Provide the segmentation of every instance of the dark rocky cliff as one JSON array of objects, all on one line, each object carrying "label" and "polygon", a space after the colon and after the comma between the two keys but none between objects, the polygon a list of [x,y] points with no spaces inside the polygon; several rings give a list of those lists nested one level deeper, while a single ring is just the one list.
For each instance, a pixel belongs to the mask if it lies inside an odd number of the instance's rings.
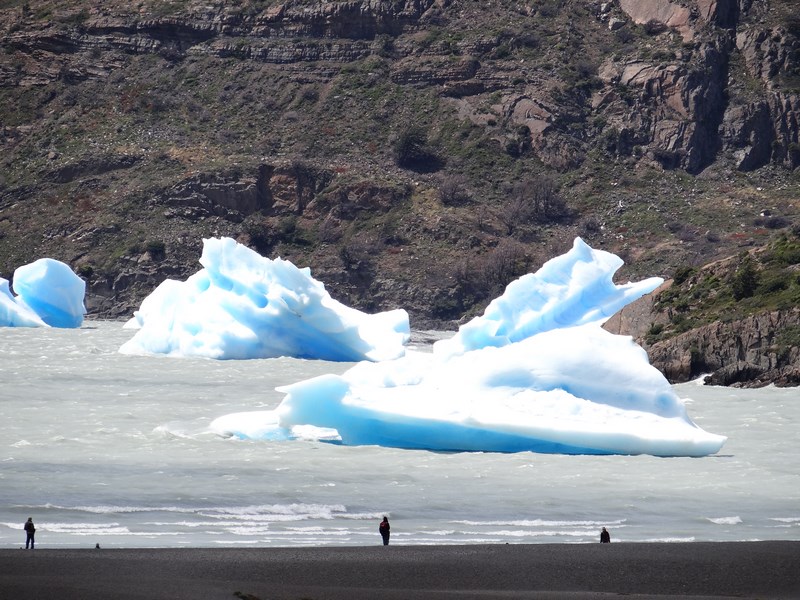
[{"label": "dark rocky cliff", "polygon": [[[366,310],[407,307],[416,327],[448,327],[481,309],[507,282],[566,249],[576,235],[627,260],[622,277],[665,276],[796,235],[799,191],[800,21],[790,0],[532,0],[528,3],[425,0],[414,2],[221,0],[213,3],[186,0],[97,3],[5,0],[0,9],[0,275],[9,278],[17,266],[46,255],[69,262],[87,281],[92,315],[124,318],[165,277],[182,278],[197,270],[202,236],[229,235],[269,256],[280,255],[312,270],[339,300]],[[687,365],[686,350],[700,346],[674,338],[661,363]],[[735,345],[735,324],[714,334],[717,346]],[[772,307],[752,305],[748,317],[758,320]],[[711,349],[706,365],[733,358]],[[679,368],[674,377],[694,376],[696,368]],[[739,362],[773,367],[751,356]],[[638,327],[647,330],[657,318],[650,315]]]},{"label": "dark rocky cliff", "polygon": [[796,386],[800,384],[800,348],[787,337],[787,332],[797,332],[800,327],[800,309],[792,309],[784,311],[773,311],[750,316],[734,322],[716,322],[682,334],[670,340],[654,344],[648,351],[651,360],[671,381],[682,382],[706,374],[705,382],[714,385],[732,385],[740,387],[759,387],[769,384],[781,386]]},{"label": "dark rocky cliff", "polygon": [[652,296],[624,309],[605,326],[614,333],[631,335],[647,349],[651,363],[673,383],[681,383],[704,377],[706,384],[740,387],[760,387],[771,384],[781,387],[800,385],[800,308],[763,312],[735,320],[719,321],[692,329],[669,339],[648,344],[647,333],[660,318],[652,310]]},{"label": "dark rocky cliff", "polygon": [[762,248],[743,252],[736,256],[709,264],[697,269],[684,268],[652,294],[626,307],[606,323],[606,328],[613,332],[631,335],[647,349],[651,362],[673,382],[684,382],[703,376],[708,384],[744,387],[760,387],[765,385],[794,386],[800,384],[800,291],[796,287],[800,277],[797,261],[800,256],[800,239],[783,236]]}]

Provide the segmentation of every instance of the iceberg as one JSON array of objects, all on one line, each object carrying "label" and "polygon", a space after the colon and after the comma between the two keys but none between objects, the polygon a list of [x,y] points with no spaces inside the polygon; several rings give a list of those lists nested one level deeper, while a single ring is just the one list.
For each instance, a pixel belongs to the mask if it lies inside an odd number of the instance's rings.
[{"label": "iceberg", "polygon": [[30,264],[19,267],[14,271],[13,286],[16,296],[11,292],[8,280],[0,277],[0,326],[21,327],[41,327],[76,328],[81,327],[86,310],[84,305],[85,289],[85,282],[64,263],[50,258],[42,258]]},{"label": "iceberg", "polygon": [[217,359],[242,359],[288,357],[349,362],[386,360],[401,357],[410,336],[409,318],[405,310],[394,310],[370,315],[341,304],[330,296],[322,283],[312,278],[308,268],[300,269],[287,260],[266,258],[229,238],[205,238],[200,264],[205,267],[184,281],[165,280],[144,301],[125,326],[139,331],[119,349],[122,354],[164,354],[174,356],[198,356]]},{"label": "iceberg", "polygon": [[648,454],[658,456],[704,456],[719,451],[727,438],[701,430],[689,417],[684,404],[661,373],[650,365],[645,351],[629,337],[610,334],[600,325],[621,307],[654,290],[662,281],[659,277],[618,286],[611,280],[623,261],[616,255],[593,249],[577,238],[570,252],[546,262],[539,271],[516,280],[476,318],[461,327],[452,338],[436,342],[431,353],[409,351],[403,358],[379,363],[359,363],[341,375],[325,375],[277,388],[286,395],[276,410],[225,415],[212,422],[209,428],[219,434],[251,439],[307,439],[316,428],[327,441],[334,430],[340,443],[440,451],[531,452],[574,454]]}]

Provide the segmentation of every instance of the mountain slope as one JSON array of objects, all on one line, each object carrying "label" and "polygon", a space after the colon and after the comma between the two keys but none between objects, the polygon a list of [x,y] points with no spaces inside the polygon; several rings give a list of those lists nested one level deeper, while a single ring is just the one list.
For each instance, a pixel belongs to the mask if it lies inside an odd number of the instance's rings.
[{"label": "mountain slope", "polygon": [[164,277],[183,278],[197,270],[202,236],[231,235],[268,256],[280,255],[312,270],[337,299],[365,310],[408,308],[416,327],[446,326],[481,309],[507,282],[567,248],[576,235],[627,260],[622,277],[663,276],[766,245],[797,225],[800,100],[800,23],[789,0],[622,0],[600,3],[581,0],[368,2],[143,0],[138,4],[0,0],[0,274],[9,278],[16,267],[46,255],[66,261],[88,281],[90,312],[103,317],[126,317]]}]

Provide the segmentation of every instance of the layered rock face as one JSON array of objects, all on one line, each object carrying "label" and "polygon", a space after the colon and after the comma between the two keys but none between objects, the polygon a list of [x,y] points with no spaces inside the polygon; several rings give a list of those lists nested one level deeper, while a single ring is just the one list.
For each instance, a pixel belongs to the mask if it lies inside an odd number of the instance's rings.
[{"label": "layered rock face", "polygon": [[669,340],[654,344],[648,351],[652,364],[658,368],[673,382],[684,382],[703,375],[707,384],[743,387],[759,387],[770,384],[781,386],[800,386],[800,348],[781,343],[782,332],[800,327],[800,308],[791,310],[770,312],[727,323],[719,322],[687,332]]},{"label": "layered rock face", "polygon": [[[180,16],[138,18],[98,6],[78,13],[66,13],[48,26],[39,26],[32,30],[23,26],[26,16],[4,40],[6,47],[24,49],[27,53],[46,52],[68,65],[75,52],[88,49],[98,51],[117,50],[133,54],[158,53],[176,58],[194,55],[223,57],[232,56],[277,64],[319,61],[351,62],[374,53],[373,43],[378,36],[396,36],[419,23],[435,5],[435,0],[421,0],[417,2],[385,2],[359,1],[307,4],[283,3],[258,12],[244,13],[233,6],[194,3]],[[43,71],[36,77],[22,69],[15,73],[4,73],[0,83],[23,85],[40,84],[64,74],[54,69]],[[72,73],[76,76],[103,75],[103,70]],[[77,27],[64,27],[63,22],[76,21]]]},{"label": "layered rock face", "polygon": [[[437,86],[459,111],[477,125],[486,126],[485,92],[500,93],[499,103],[491,110],[511,127],[527,129],[527,146],[540,154],[544,162],[561,169],[576,165],[575,157],[598,141],[587,127],[577,137],[573,123],[576,109],[585,116],[587,106],[569,107],[586,89],[571,90],[570,103],[551,96],[546,85],[511,86],[512,77],[482,59],[509,45],[529,43],[521,39],[504,40],[503,34],[421,46],[410,35],[447,21],[448,4],[440,0],[378,1],[353,0],[346,2],[280,3],[259,11],[243,12],[230,6],[190,3],[180,16],[134,18],[100,7],[65,14],[49,26],[25,27],[25,15],[2,42],[8,51],[21,50],[29,57],[14,70],[0,68],[0,86],[38,86],[61,79],[74,80],[107,76],[121,65],[121,59],[104,55],[104,60],[88,58],[81,52],[151,54],[178,59],[193,56],[231,57],[278,65],[289,65],[308,80],[327,81],[338,66],[376,55],[392,56],[391,80],[404,85]],[[596,67],[599,80],[587,101],[590,114],[607,122],[603,132],[619,155],[647,158],[667,168],[681,168],[696,174],[724,154],[730,156],[740,170],[752,170],[773,162],[795,168],[800,162],[800,95],[800,22],[789,19],[788,26],[770,26],[762,17],[770,12],[768,0],[621,0],[589,3],[597,18],[617,35],[644,34],[652,39],[650,56],[610,56]],[[513,145],[517,134],[497,134],[499,142]],[[71,18],[78,27],[63,27]]]},{"label": "layered rock face", "polygon": [[[767,2],[699,0],[679,3],[668,0],[619,0],[618,8],[630,19],[658,37],[675,33],[684,43],[672,53],[662,53],[657,60],[609,60],[601,67],[600,76],[606,85],[594,95],[593,106],[612,115],[612,122],[631,143],[645,147],[651,156],[667,167],[681,167],[695,174],[716,159],[720,152],[731,154],[738,169],[752,170],[773,162],[796,168],[800,157],[798,143],[798,77],[800,73],[800,42],[795,29],[765,27],[757,17],[767,9]],[[601,9],[599,16],[608,20],[611,28],[622,21],[613,21],[611,9]],[[789,90],[781,90],[781,79],[789,81]],[[752,92],[758,97],[753,100],[747,99]],[[751,93],[741,93],[747,85]]]}]

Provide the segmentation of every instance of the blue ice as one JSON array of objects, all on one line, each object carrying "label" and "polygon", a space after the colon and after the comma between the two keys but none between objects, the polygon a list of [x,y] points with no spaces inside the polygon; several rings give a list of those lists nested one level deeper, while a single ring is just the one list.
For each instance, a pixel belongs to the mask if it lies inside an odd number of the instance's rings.
[{"label": "blue ice", "polygon": [[42,258],[30,264],[19,267],[14,272],[12,293],[8,280],[0,278],[0,326],[76,328],[81,326],[86,311],[84,306],[85,282],[64,263],[50,258]]},{"label": "blue ice", "polygon": [[630,337],[611,334],[600,327],[605,320],[625,305],[650,292],[663,282],[659,277],[617,286],[611,278],[623,263],[618,256],[591,248],[578,238],[570,251],[545,263],[536,273],[528,274],[508,285],[504,294],[489,305],[484,314],[463,325],[453,337],[436,343],[432,353],[408,351],[404,356],[380,362],[360,362],[342,375],[325,375],[277,388],[286,395],[276,410],[224,415],[210,425],[219,434],[251,439],[314,438],[339,440],[343,444],[449,451],[534,452],[573,454],[647,454],[659,456],[702,456],[718,452],[727,438],[701,430],[689,417],[684,404],[661,373],[649,364],[647,354]]}]

